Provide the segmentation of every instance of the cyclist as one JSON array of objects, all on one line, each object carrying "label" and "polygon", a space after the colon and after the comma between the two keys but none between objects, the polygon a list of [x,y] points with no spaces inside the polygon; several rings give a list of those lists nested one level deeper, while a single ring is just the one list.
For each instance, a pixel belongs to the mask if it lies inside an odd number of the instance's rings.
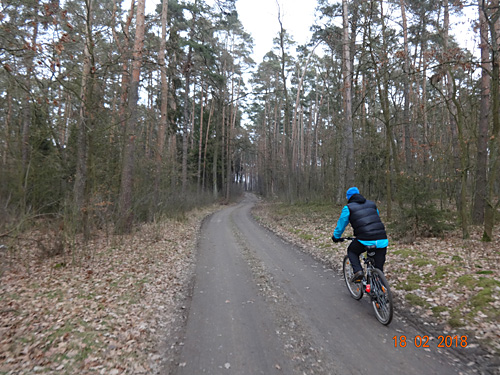
[{"label": "cyclist", "polygon": [[348,256],[353,269],[354,274],[352,280],[354,282],[360,282],[364,275],[359,258],[360,254],[366,251],[366,246],[376,246],[374,259],[375,263],[375,267],[383,271],[388,243],[385,227],[380,218],[376,204],[362,196],[357,187],[350,187],[345,194],[348,201],[347,205],[343,207],[341,214],[333,233],[332,238],[333,242],[340,242],[344,240],[341,237],[348,223],[352,226],[356,239],[352,241],[347,250]]}]

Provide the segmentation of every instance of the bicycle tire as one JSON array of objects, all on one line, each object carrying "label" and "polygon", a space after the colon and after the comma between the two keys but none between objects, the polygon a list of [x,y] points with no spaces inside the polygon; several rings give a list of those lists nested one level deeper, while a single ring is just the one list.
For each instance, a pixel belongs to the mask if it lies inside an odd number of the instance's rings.
[{"label": "bicycle tire", "polygon": [[360,300],[363,296],[363,289],[361,283],[357,283],[351,282],[351,279],[354,274],[352,268],[350,261],[346,254],[343,261],[343,274],[346,285],[349,292],[352,298],[356,300]]},{"label": "bicycle tire", "polygon": [[372,299],[372,304],[377,320],[384,325],[388,325],[392,321],[393,315],[393,303],[392,292],[383,272],[378,269],[373,269],[371,277]]}]

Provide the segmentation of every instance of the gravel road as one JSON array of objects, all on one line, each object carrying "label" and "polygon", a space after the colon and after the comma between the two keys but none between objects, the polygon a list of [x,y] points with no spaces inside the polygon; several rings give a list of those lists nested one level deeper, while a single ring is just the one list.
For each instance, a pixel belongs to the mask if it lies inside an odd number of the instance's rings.
[{"label": "gravel road", "polygon": [[377,322],[367,296],[358,302],[351,298],[339,273],[314,259],[261,226],[252,219],[251,210],[257,198],[249,193],[241,203],[226,208],[210,216],[204,222],[198,249],[194,282],[183,336],[177,343],[179,347],[173,373],[178,375],[215,374],[399,374],[476,374],[475,365],[464,360],[468,349],[438,349],[439,338],[419,330],[397,315],[388,327]]}]

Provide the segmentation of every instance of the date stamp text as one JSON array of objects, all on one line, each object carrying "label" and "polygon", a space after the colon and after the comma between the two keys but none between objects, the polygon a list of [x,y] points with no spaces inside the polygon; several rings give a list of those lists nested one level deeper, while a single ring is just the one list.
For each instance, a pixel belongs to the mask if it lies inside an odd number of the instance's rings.
[{"label": "date stamp text", "polygon": [[[432,338],[426,335],[422,336],[418,335],[413,338],[402,335],[396,336],[393,337],[395,347],[404,348],[411,345],[420,348],[431,348],[431,344]],[[468,344],[467,340],[467,336],[463,335],[462,336],[454,335],[439,335],[437,338],[437,348],[466,348]]]}]

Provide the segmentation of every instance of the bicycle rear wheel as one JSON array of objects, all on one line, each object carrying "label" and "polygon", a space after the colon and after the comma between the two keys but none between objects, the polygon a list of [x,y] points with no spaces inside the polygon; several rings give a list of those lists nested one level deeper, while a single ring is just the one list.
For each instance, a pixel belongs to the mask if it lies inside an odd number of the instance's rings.
[{"label": "bicycle rear wheel", "polygon": [[347,255],[345,255],[343,263],[343,274],[346,285],[352,297],[357,300],[361,299],[363,295],[363,289],[361,283],[355,283],[351,281],[353,274],[354,274],[352,268],[350,261]]},{"label": "bicycle rear wheel", "polygon": [[393,303],[392,294],[388,283],[382,271],[378,269],[373,269],[371,276],[372,300],[372,305],[376,316],[380,323],[384,325],[388,325],[392,321],[393,315]]}]

